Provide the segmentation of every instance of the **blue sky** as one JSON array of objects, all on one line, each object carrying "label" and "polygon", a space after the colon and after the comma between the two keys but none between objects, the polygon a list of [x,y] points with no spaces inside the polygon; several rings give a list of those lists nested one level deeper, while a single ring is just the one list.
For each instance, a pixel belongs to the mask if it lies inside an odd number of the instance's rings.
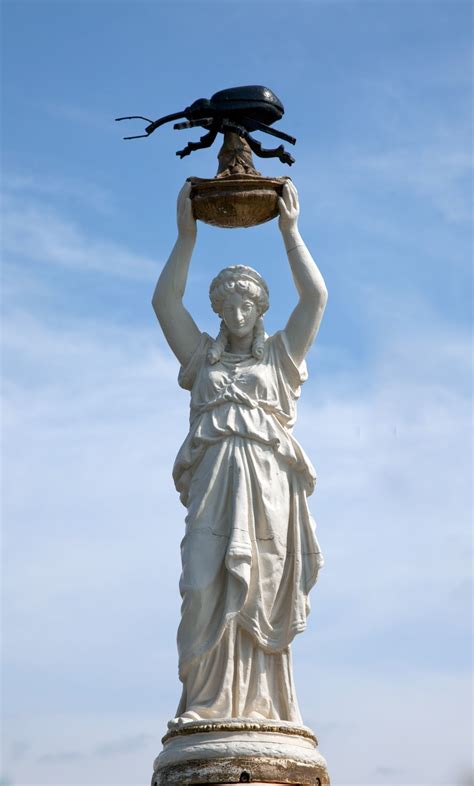
[{"label": "blue sky", "polygon": [[[470,397],[472,113],[472,4],[454,1],[304,2],[4,2],[2,95],[3,355],[3,549],[4,713],[2,786],[134,785],[147,781],[167,720],[173,716],[179,696],[175,635],[179,614],[179,546],[185,516],[171,482],[171,466],[187,427],[187,394],[176,387],[177,364],[162,339],[149,303],[156,279],[175,240],[175,198],[185,177],[215,174],[217,146],[180,160],[174,152],[200,133],[161,128],[151,139],[125,143],[115,116],[137,113],[156,118],[230,85],[267,84],[282,99],[287,113],[277,127],[297,137],[291,171],[275,159],[257,161],[264,175],[290,174],[301,195],[301,230],[327,281],[330,297],[323,325],[308,359],[310,378],[303,390],[296,433],[318,470],[319,484],[311,503],[327,564],[313,593],[309,628],[294,645],[295,670],[304,720],[315,729],[336,786],[466,786],[470,779],[470,717],[471,490]],[[200,225],[186,301],[202,330],[218,330],[206,296],[209,280],[225,264],[250,263],[265,275],[272,291],[267,331],[281,328],[296,299],[276,222],[253,229],[228,231]]]}]

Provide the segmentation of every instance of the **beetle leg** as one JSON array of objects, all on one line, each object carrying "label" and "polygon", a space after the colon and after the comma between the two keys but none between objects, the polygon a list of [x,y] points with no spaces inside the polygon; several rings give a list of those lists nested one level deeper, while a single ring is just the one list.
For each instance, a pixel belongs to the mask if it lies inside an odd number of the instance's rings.
[{"label": "beetle leg", "polygon": [[273,157],[278,157],[281,162],[291,166],[296,160],[285,150],[284,145],[280,145],[276,148],[268,149],[263,147],[261,143],[255,139],[246,131],[244,135],[247,142],[248,142],[249,146],[254,153],[260,157],[266,158]]},{"label": "beetle leg", "polygon": [[176,154],[182,158],[188,155],[195,150],[207,148],[211,146],[215,140],[218,132],[218,128],[214,128],[200,138],[198,142],[189,142],[185,148],[176,152]]},{"label": "beetle leg", "polygon": [[264,148],[260,142],[254,139],[244,125],[227,119],[223,119],[222,124],[223,129],[227,129],[235,132],[245,139],[253,152],[260,157],[266,158],[273,157],[278,157],[282,163],[285,163],[291,166],[296,160],[284,149],[283,145],[278,146],[277,148],[269,149]]},{"label": "beetle leg", "polygon": [[269,125],[261,122],[253,118],[246,117],[241,119],[245,122],[245,126],[250,128],[253,131],[258,130],[274,136],[285,141],[287,141],[294,145],[296,142],[296,138],[285,133],[270,127]]}]

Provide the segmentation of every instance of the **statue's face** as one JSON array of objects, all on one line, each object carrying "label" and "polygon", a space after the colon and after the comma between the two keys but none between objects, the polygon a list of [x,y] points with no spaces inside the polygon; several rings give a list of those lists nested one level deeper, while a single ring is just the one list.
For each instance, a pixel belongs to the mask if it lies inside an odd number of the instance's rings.
[{"label": "statue's face", "polygon": [[255,302],[247,296],[234,292],[225,299],[222,312],[222,317],[231,334],[240,338],[252,333],[259,315]]}]

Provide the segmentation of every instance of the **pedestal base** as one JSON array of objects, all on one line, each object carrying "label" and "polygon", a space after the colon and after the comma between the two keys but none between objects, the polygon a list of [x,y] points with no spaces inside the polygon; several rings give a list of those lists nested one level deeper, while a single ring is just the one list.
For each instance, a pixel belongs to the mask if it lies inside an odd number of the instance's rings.
[{"label": "pedestal base", "polygon": [[306,727],[284,722],[259,722],[232,719],[227,721],[195,721],[171,728],[163,739],[163,751],[155,761],[152,786],[188,786],[200,784],[233,784],[237,783],[296,784],[303,786],[329,786],[329,778],[325,761],[317,749],[317,741],[312,731]]}]

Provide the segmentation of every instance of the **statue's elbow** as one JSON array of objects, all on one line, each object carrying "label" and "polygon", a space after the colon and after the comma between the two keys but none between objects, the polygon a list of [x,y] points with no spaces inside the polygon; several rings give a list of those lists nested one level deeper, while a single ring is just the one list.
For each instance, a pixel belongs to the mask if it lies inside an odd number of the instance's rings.
[{"label": "statue's elbow", "polygon": [[314,305],[318,311],[324,311],[328,298],[328,291],[323,281],[314,282],[314,286],[310,296],[308,292],[308,297],[311,297]]},{"label": "statue's elbow", "polygon": [[181,301],[177,298],[166,288],[160,288],[158,284],[152,298],[152,306],[156,316],[161,326],[173,321],[177,311],[179,309]]},{"label": "statue's elbow", "polygon": [[154,311],[159,321],[165,306],[165,300],[164,294],[160,292],[158,286],[154,292],[151,302]]},{"label": "statue's elbow", "polygon": [[328,291],[325,285],[326,284],[323,284],[320,289],[319,298],[320,296],[320,303],[323,311],[326,306],[328,299]]}]

